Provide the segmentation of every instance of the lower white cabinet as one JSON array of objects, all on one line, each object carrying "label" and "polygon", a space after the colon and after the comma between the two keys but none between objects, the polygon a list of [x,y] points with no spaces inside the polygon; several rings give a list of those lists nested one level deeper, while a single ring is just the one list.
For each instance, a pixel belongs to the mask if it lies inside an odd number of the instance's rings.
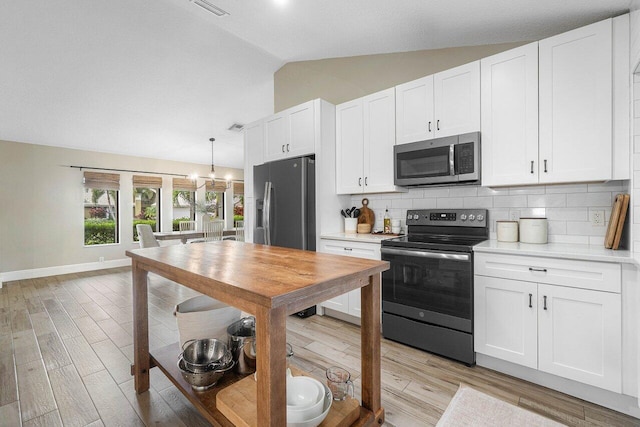
[{"label": "lower white cabinet", "polygon": [[[345,240],[321,239],[318,252],[377,260],[381,260],[380,243],[356,242]],[[360,318],[361,316],[361,290],[357,289],[326,301],[321,304],[324,307],[354,316]]]},{"label": "lower white cabinet", "polygon": [[[513,256],[514,261],[526,261],[531,275],[530,280],[515,280],[511,278],[479,275],[475,275],[474,322],[474,346],[476,352],[618,393],[622,391],[622,322],[620,293],[578,288],[573,283],[569,286],[553,283],[544,283],[546,273],[551,271],[544,268],[545,258]],[[601,264],[604,272],[611,264],[567,260],[568,271],[578,274],[580,264],[584,264],[585,269],[591,272]],[[486,265],[494,263],[492,254],[476,254],[476,272],[487,271]],[[555,282],[558,277],[550,277],[548,282]],[[505,255],[494,255],[504,260]],[[507,264],[513,269],[515,262]],[[569,284],[573,277],[566,277]],[[617,282],[619,289],[620,279],[618,275]]]}]

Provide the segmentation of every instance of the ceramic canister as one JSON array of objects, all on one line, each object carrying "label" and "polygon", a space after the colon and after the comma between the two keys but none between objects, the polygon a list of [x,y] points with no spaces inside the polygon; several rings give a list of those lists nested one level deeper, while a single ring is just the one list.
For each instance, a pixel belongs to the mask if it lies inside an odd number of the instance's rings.
[{"label": "ceramic canister", "polygon": [[532,243],[543,244],[547,243],[547,235],[548,227],[546,218],[520,218],[520,225],[519,229],[520,235],[520,242],[525,243]]},{"label": "ceramic canister", "polygon": [[496,221],[496,226],[497,240],[503,242],[518,242],[518,221]]}]

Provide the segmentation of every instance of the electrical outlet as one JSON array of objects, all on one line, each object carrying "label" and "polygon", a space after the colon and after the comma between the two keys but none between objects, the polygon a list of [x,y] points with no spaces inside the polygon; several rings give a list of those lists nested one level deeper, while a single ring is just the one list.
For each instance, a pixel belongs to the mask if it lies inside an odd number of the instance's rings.
[{"label": "electrical outlet", "polygon": [[516,210],[512,210],[511,212],[510,210],[510,220],[513,221],[518,221],[520,218],[520,211]]},{"label": "electrical outlet", "polygon": [[593,226],[604,226],[605,222],[605,214],[604,210],[594,210],[590,211],[590,220]]},{"label": "electrical outlet", "polygon": [[99,257],[99,262],[104,262],[105,261],[104,257],[100,256],[102,257]]}]

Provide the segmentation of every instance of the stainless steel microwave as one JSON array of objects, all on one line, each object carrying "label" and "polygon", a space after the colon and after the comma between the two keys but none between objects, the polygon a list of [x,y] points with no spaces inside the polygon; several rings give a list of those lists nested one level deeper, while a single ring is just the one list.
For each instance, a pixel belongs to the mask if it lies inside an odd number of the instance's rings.
[{"label": "stainless steel microwave", "polygon": [[400,186],[419,186],[441,184],[480,184],[480,131],[464,134],[398,145],[394,145],[394,184]]}]

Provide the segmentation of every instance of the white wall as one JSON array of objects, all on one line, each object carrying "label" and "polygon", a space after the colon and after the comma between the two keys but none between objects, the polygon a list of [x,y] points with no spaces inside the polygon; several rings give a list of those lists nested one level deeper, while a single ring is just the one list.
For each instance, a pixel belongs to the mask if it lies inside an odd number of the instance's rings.
[{"label": "white wall", "polygon": [[461,186],[417,188],[401,194],[380,194],[352,197],[352,206],[361,207],[363,197],[367,197],[370,202],[369,207],[374,210],[376,222],[375,228],[382,229],[385,207],[388,206],[391,218],[400,219],[404,229],[407,209],[462,208],[485,208],[489,210],[491,238],[495,239],[495,221],[521,217],[547,217],[548,221],[550,242],[603,245],[607,225],[595,226],[590,223],[590,211],[597,210],[604,211],[608,223],[614,198],[617,193],[628,192],[628,181],[612,181],[607,183],[576,184],[564,185],[544,185],[524,187],[508,187],[496,189],[477,186]]},{"label": "white wall", "polygon": [[[98,262],[102,256],[109,267],[109,261],[126,260],[125,251],[139,246],[133,239],[132,200],[133,196],[132,179],[134,173],[120,172],[120,244],[85,247],[83,232],[83,170],[67,167],[71,165],[156,172],[163,177],[162,202],[162,230],[171,230],[172,190],[172,173],[188,175],[196,171],[201,176],[208,176],[210,165],[151,159],[4,141],[0,142],[0,282],[15,279],[17,273],[30,270]],[[228,174],[237,180],[243,180],[243,170],[217,167],[216,172],[223,176]],[[48,270],[50,275],[60,271]],[[21,273],[18,277],[25,277],[25,273]]]}]

